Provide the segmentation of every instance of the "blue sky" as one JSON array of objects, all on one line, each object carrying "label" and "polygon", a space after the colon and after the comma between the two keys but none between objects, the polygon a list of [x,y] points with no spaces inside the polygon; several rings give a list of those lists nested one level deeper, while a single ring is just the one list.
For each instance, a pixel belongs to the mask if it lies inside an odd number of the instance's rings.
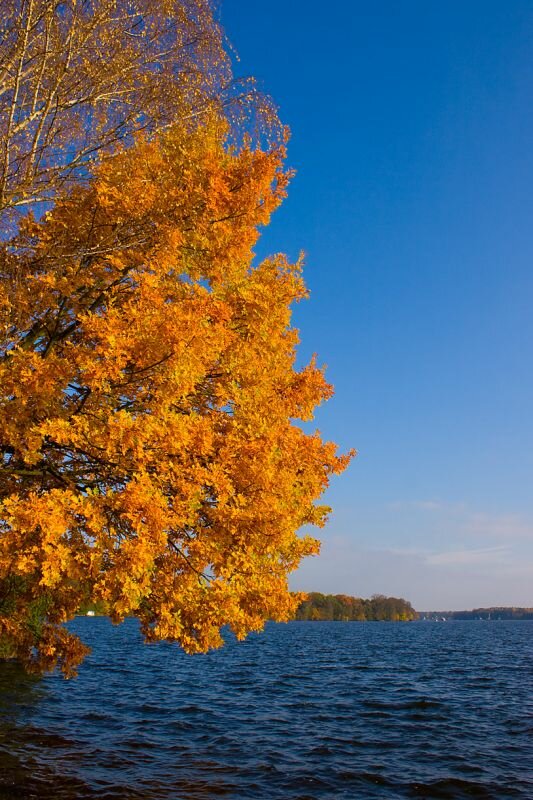
[{"label": "blue sky", "polygon": [[301,359],[317,351],[337,394],[316,416],[323,435],[360,453],[347,472],[333,483],[326,499],[335,509],[323,536],[322,556],[307,561],[292,578],[292,588],[370,596],[374,592],[403,595],[419,609],[456,609],[487,605],[533,605],[533,147],[533,7],[528,0],[449,0],[445,3],[410,0],[331,0],[271,0],[267,3],[222,0],[222,22],[240,57],[239,73],[253,74],[278,103],[282,118],[292,129],[288,163],[297,169],[287,200],[263,235],[258,253],[284,251],[294,258],[303,248],[311,299],[294,310],[302,338]]}]

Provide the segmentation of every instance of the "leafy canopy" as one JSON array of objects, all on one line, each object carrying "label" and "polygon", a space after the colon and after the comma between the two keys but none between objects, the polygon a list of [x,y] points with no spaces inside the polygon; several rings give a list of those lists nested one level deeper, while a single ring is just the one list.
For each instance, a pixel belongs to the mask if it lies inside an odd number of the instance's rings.
[{"label": "leafy canopy", "polygon": [[59,663],[70,676],[88,650],[62,626],[84,602],[104,602],[115,622],[135,614],[148,641],[163,639],[179,642],[188,652],[200,652],[221,644],[220,628],[228,624],[240,639],[269,619],[286,620],[301,599],[288,593],[287,576],[304,556],[318,552],[317,540],[297,533],[304,524],[322,525],[328,509],[316,504],[331,474],[343,470],[350,456],[337,456],[336,446],[302,430],[297,420],[311,420],[315,407],[332,392],[314,361],[300,371],[294,366],[298,334],[290,325],[290,305],[306,296],[299,263],[291,264],[280,254],[255,265],[253,248],[259,231],[284,196],[289,175],[283,170],[284,146],[279,143],[263,149],[246,137],[241,146],[231,145],[231,125],[222,109],[212,108],[194,124],[179,119],[151,136],[140,133],[94,165],[81,182],[55,194],[55,205],[38,219],[26,212],[15,236],[3,242],[0,253],[0,640],[32,669],[50,669]]}]

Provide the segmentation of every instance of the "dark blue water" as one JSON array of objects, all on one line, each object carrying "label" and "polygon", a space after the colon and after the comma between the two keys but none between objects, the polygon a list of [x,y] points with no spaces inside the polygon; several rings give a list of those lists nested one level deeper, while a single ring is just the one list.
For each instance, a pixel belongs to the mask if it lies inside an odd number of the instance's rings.
[{"label": "dark blue water", "polygon": [[197,798],[312,800],[392,798],[533,798],[533,623],[508,621],[393,624],[385,623],[296,623],[268,626],[265,633],[208,655],[189,657],[170,645],[142,646],[133,620],[116,629],[104,618],[79,618],[73,626],[94,649],[75,682],[53,675],[41,680],[26,677],[14,664],[0,664],[0,795],[2,799],[142,798],[191,800]]}]

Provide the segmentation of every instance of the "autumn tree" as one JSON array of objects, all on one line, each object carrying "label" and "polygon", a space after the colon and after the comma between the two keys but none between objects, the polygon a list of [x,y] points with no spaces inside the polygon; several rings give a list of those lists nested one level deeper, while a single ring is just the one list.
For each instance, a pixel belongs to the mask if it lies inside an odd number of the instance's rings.
[{"label": "autumn tree", "polygon": [[[327,509],[316,504],[332,473],[343,470],[348,457],[338,457],[335,446],[298,426],[332,392],[314,361],[301,370],[294,365],[298,334],[290,325],[290,305],[305,296],[300,263],[290,264],[281,254],[255,265],[253,248],[259,231],[283,198],[289,175],[283,170],[284,147],[281,141],[262,149],[247,133],[238,138],[223,103],[212,104],[190,122],[184,99],[178,115],[166,125],[134,130],[108,151],[105,136],[90,128],[102,150],[74,182],[78,128],[64,163],[50,156],[51,170],[43,197],[55,200],[45,213],[22,215],[16,234],[4,239],[0,252],[0,640],[31,668],[48,669],[59,663],[71,675],[87,650],[63,625],[84,602],[105,602],[114,621],[137,615],[146,640],[174,640],[193,653],[221,644],[220,628],[229,624],[239,638],[261,627],[266,619],[288,619],[299,601],[288,592],[287,576],[304,556],[318,551],[317,540],[297,533],[304,524],[323,525]],[[13,204],[37,197],[42,173],[25,171],[32,151],[21,149],[5,173],[4,195]],[[122,4],[57,4],[65,18],[73,8],[93,14]],[[38,3],[23,6],[30,15]]]},{"label": "autumn tree", "polygon": [[[14,643],[18,656],[49,668],[60,658],[68,673],[84,651],[62,625],[88,597],[106,601],[115,622],[133,614],[139,617],[146,638],[176,640],[191,653],[220,644],[220,627],[229,623],[238,636],[260,628],[266,618],[287,619],[297,602],[287,591],[287,576],[303,556],[317,551],[316,540],[296,533],[304,524],[323,524],[326,509],[315,504],[330,476],[347,462],[316,434],[306,434],[294,421],[311,419],[314,408],[332,392],[314,361],[301,371],[295,368],[296,331],[290,327],[290,304],[306,295],[299,268],[279,255],[253,267],[253,248],[258,232],[283,197],[287,176],[282,170],[283,149],[226,148],[227,124],[215,116],[193,133],[177,125],[151,142],[143,140],[100,165],[90,186],[72,192],[41,220],[26,219],[16,239],[3,249],[2,341],[0,427],[2,431],[0,571],[5,614],[0,618],[1,631]],[[37,608],[45,620],[37,632],[28,622],[28,609]]]}]

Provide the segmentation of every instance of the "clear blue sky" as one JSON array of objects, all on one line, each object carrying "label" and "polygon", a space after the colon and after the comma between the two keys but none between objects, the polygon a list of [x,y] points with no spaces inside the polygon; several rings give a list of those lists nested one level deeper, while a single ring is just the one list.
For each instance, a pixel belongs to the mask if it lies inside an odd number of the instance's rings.
[{"label": "clear blue sky", "polygon": [[323,534],[323,555],[307,561],[292,579],[293,588],[369,596],[376,592],[406,596],[419,609],[455,609],[486,605],[533,605],[533,6],[529,0],[361,1],[271,0],[267,3],[222,0],[222,22],[241,59],[238,71],[255,75],[279,105],[282,118],[293,130],[288,162],[298,170],[287,200],[263,235],[259,253],[306,251],[306,278],[312,298],[294,311],[302,334],[302,359],[317,351],[337,394],[317,415],[317,425],[326,437],[359,451],[357,459],[327,494],[335,512]]}]

